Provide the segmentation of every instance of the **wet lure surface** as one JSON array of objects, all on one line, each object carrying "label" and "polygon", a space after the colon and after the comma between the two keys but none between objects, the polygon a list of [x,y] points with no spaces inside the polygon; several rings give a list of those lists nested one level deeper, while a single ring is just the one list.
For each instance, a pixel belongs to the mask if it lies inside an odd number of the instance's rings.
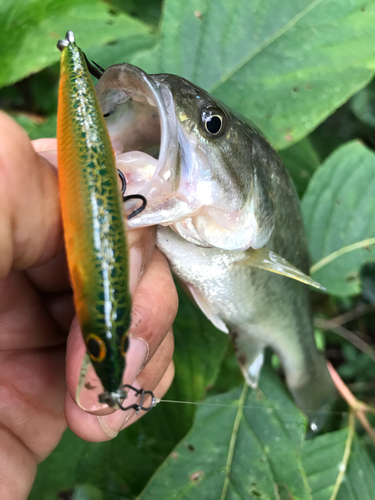
[{"label": "wet lure surface", "polygon": [[104,388],[104,393],[100,395],[100,401],[115,407],[126,394],[121,387],[128,344],[128,331],[131,319],[131,297],[128,284],[128,252],[124,222],[124,210],[120,192],[114,154],[102,113],[97,101],[83,52],[75,44],[73,32],[68,32],[66,39],[59,42],[58,46],[61,51],[61,74],[59,92],[57,137],[58,143],[58,168],[65,243],[70,275],[73,289],[75,306],[89,357]]}]

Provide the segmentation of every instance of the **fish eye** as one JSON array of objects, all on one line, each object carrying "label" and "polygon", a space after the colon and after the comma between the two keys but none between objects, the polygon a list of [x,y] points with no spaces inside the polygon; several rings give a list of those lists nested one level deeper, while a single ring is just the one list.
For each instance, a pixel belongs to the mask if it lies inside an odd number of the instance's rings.
[{"label": "fish eye", "polygon": [[89,334],[85,340],[88,353],[91,360],[97,362],[101,362],[105,359],[107,351],[106,346],[103,340],[98,336],[94,334]]},{"label": "fish eye", "polygon": [[208,132],[213,135],[214,135],[218,134],[221,130],[222,126],[222,120],[220,116],[214,115],[216,116],[213,116],[205,122],[205,127],[207,131]]},{"label": "fish eye", "polygon": [[225,120],[225,116],[221,111],[214,109],[205,109],[202,113],[202,119],[205,131],[208,135],[213,136],[218,136],[224,128]]},{"label": "fish eye", "polygon": [[128,332],[125,332],[122,337],[120,343],[120,352],[123,357],[127,356],[126,355],[126,353],[129,347],[129,341]]}]

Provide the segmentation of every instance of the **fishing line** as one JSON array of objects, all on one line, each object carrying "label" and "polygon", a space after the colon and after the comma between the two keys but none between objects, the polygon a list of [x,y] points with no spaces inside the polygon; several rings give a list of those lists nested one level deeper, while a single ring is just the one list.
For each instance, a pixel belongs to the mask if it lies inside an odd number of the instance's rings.
[{"label": "fishing line", "polygon": [[[156,398],[155,399],[156,406],[160,403],[181,404],[187,404],[199,406],[201,405],[205,406],[226,407],[230,407],[238,409],[238,405],[232,404],[213,403],[197,402],[187,401],[167,400]],[[245,405],[240,408],[247,409],[262,410],[271,413],[275,411],[281,411],[277,409],[272,407],[263,407],[252,405]],[[327,410],[321,409],[318,413],[333,414],[342,416],[346,416],[350,413],[347,411],[343,411]],[[301,411],[306,414],[311,413],[316,413],[316,411],[314,410],[303,409],[297,408]],[[294,411],[293,409],[289,412]],[[266,400],[269,402],[271,400]],[[285,411],[288,412],[288,410]]]}]

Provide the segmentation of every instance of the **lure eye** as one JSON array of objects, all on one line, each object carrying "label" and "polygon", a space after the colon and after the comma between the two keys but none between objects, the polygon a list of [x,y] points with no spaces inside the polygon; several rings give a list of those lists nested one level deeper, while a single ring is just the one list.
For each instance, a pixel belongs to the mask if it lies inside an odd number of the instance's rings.
[{"label": "lure eye", "polygon": [[94,334],[89,334],[86,339],[86,344],[87,350],[91,360],[97,362],[101,362],[105,359],[107,351],[106,346],[103,340],[98,336]]},{"label": "lure eye", "polygon": [[121,339],[120,344],[120,352],[123,357],[127,356],[126,355],[126,353],[129,347],[129,341],[128,332],[125,332]]},{"label": "lure eye", "polygon": [[217,136],[223,131],[225,123],[225,116],[220,110],[216,109],[205,109],[202,113],[202,119],[204,127],[205,132],[210,136]]}]

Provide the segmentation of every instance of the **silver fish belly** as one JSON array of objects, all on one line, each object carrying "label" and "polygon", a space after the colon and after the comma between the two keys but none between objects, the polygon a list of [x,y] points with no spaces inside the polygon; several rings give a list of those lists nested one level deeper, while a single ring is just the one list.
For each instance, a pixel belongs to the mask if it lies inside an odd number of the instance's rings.
[{"label": "silver fish belly", "polygon": [[258,130],[246,119],[235,113],[201,89],[182,78],[172,75],[148,75],[134,66],[123,64],[109,67],[98,81],[97,92],[117,156],[118,166],[125,170],[130,194],[139,193],[146,197],[148,204],[144,213],[129,222],[129,228],[158,224],[157,245],[168,259],[175,275],[186,284],[198,305],[217,328],[231,335],[240,367],[248,384],[256,387],[263,363],[265,347],[269,347],[280,357],[288,386],[298,406],[308,415],[312,429],[319,428],[324,419],[324,408],[335,398],[335,390],[323,356],[317,350],[314,339],[308,286],[296,280],[314,284],[307,276],[309,269],[307,246],[299,203],[294,187],[280,159]]}]

